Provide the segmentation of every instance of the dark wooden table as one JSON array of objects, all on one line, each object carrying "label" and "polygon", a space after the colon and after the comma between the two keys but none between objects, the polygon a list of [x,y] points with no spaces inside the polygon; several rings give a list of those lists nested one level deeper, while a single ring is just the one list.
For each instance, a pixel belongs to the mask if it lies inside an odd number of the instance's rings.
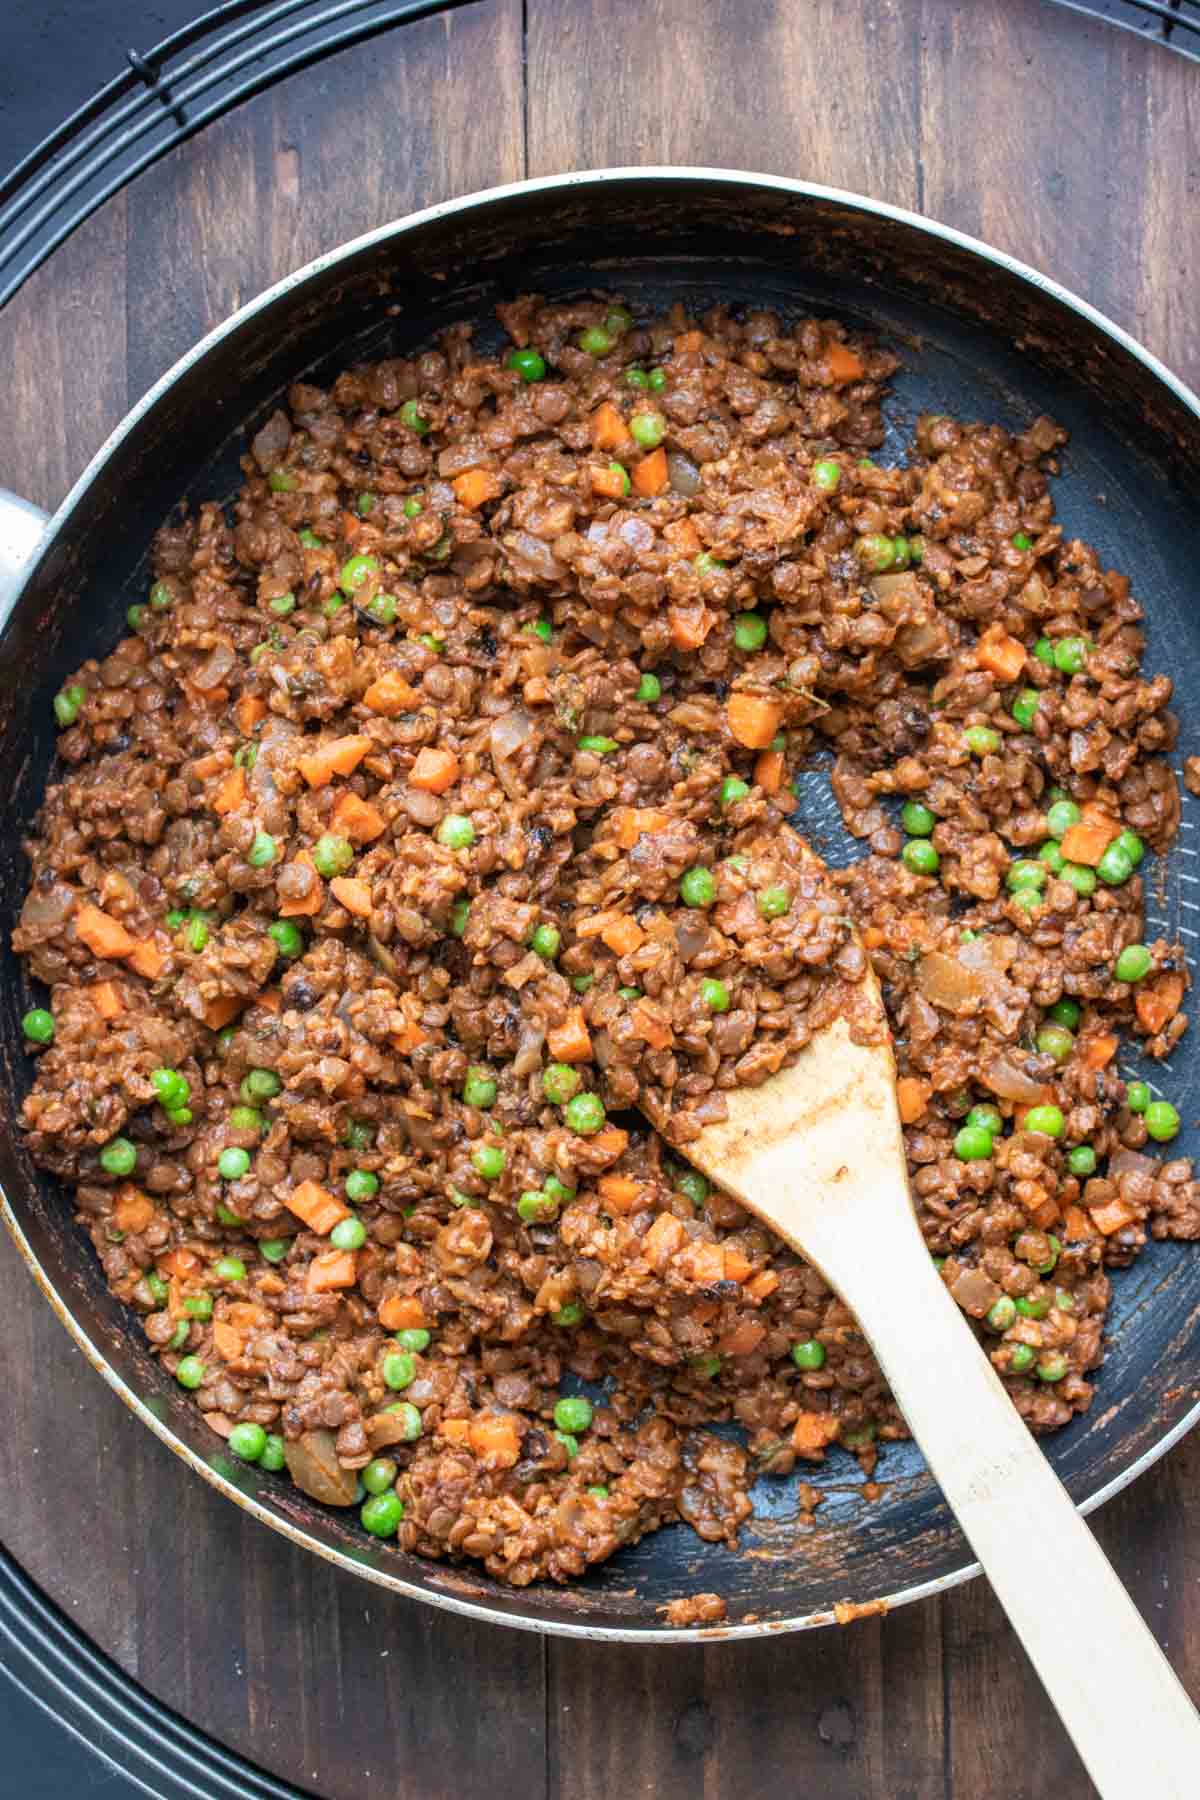
[{"label": "dark wooden table", "polygon": [[[1185,379],[1200,386],[1200,314],[1192,285],[1200,257],[1200,71],[1168,53],[1034,0],[486,0],[350,52],[259,99],[160,163],[75,235],[0,317],[0,364],[7,377],[0,482],[52,507],[127,406],[204,331],[279,276],[352,235],[432,201],[530,175],[621,163],[719,164],[784,173],[876,195],[978,234],[1064,280],[1141,338]],[[979,1583],[882,1620],[775,1641],[667,1649],[596,1646],[487,1629],[382,1594],[297,1551],[217,1497],[135,1424],[74,1350],[5,1243],[0,1245],[4,1380],[0,1384],[0,1539],[89,1635],[157,1695],[264,1766],[332,1800],[384,1795],[714,1796],[820,1792],[830,1800],[1082,1800],[1092,1789],[989,1593]],[[1200,1437],[1193,1437],[1102,1512],[1097,1532],[1190,1691],[1200,1695]]]}]

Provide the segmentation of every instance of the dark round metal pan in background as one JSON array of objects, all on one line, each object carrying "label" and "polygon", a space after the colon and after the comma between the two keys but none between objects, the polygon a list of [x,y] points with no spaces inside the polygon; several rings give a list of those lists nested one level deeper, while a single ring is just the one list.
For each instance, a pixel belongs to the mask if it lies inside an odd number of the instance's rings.
[{"label": "dark round metal pan in background", "polygon": [[[0,852],[0,927],[6,945],[25,881],[20,836],[37,809],[54,753],[50,699],[70,669],[112,647],[129,600],[145,591],[151,536],[178,504],[233,493],[243,439],[298,376],[320,381],[356,359],[406,353],[455,320],[477,321],[481,340],[499,341],[494,305],[521,291],[617,290],[637,308],[728,304],[837,317],[894,345],[903,359],[887,410],[892,453],[899,453],[920,409],[1020,426],[1048,411],[1072,433],[1054,495],[1062,523],[1130,576],[1148,615],[1148,668],[1175,674],[1182,733],[1174,761],[1200,750],[1200,698],[1181,674],[1200,661],[1200,615],[1193,604],[1194,522],[1200,489],[1200,403],[1109,322],[1032,271],[953,232],[867,200],[772,178],[715,171],[641,169],[529,182],[436,208],[361,239],[293,276],[213,333],[158,384],[93,461],[57,514],[0,641],[0,747],[11,784]],[[92,1362],[150,1427],[207,1478],[296,1542],[402,1592],[479,1617],[532,1629],[643,1639],[694,1635],[665,1628],[659,1608],[686,1591],[715,1590],[728,1601],[727,1637],[828,1623],[834,1601],[901,1603],[970,1575],[971,1555],[913,1446],[886,1446],[879,1468],[883,1496],[866,1505],[858,1466],[839,1453],[815,1479],[825,1496],[814,1529],[801,1527],[795,1479],[763,1478],[739,1553],[703,1544],[686,1528],[655,1533],[570,1588],[505,1589],[476,1571],[428,1563],[365,1539],[353,1518],[319,1508],[285,1480],[236,1464],[149,1354],[138,1329],[111,1295],[57,1185],[34,1171],[21,1146],[17,1111],[29,1077],[18,1021],[27,1001],[25,980],[7,948],[0,1019],[0,1172],[5,1220],[45,1293]],[[1045,1442],[1048,1456],[1080,1504],[1097,1505],[1160,1455],[1200,1414],[1199,1252],[1184,1244],[1151,1244],[1132,1270],[1115,1275],[1109,1347],[1091,1412]],[[1200,930],[1200,848],[1195,802],[1186,796],[1180,840],[1163,867],[1149,871],[1151,934],[1195,942]],[[798,822],[833,861],[847,849],[823,778],[812,778]],[[1190,1120],[1200,1109],[1200,1065],[1184,1039],[1169,1070],[1148,1072]],[[1187,1131],[1177,1150],[1194,1153],[1198,1134]]]}]

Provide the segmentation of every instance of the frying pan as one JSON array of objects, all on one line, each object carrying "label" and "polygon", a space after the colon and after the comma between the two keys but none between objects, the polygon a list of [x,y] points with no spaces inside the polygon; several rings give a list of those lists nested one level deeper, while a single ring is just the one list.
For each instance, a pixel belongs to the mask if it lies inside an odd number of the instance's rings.
[{"label": "frying pan", "polygon": [[[632,1639],[740,1636],[830,1623],[835,1601],[896,1604],[930,1595],[978,1572],[914,1445],[887,1446],[878,1472],[884,1491],[867,1503],[858,1465],[838,1451],[823,1471],[760,1479],[739,1552],[701,1543],[686,1527],[664,1530],[625,1550],[572,1588],[505,1589],[475,1570],[425,1562],[363,1536],[354,1517],[320,1508],[282,1478],[235,1463],[149,1353],[133,1320],[108,1291],[61,1188],[32,1168],[16,1124],[30,1076],[18,1021],[31,996],[8,943],[26,877],[20,841],[38,806],[55,753],[51,699],[69,672],[116,641],[128,602],[145,594],[152,534],[177,505],[235,492],[241,445],[298,377],[321,382],[355,360],[407,353],[453,321],[476,320],[481,343],[499,345],[495,302],[529,290],[562,297],[593,289],[618,290],[636,310],[714,303],[836,317],[895,346],[903,360],[887,409],[888,455],[899,455],[920,409],[1023,427],[1046,411],[1071,431],[1054,497],[1067,532],[1091,541],[1107,563],[1128,572],[1149,619],[1148,669],[1176,674],[1181,735],[1173,763],[1200,749],[1200,691],[1177,677],[1200,664],[1194,521],[1200,496],[1200,402],[1158,363],[1086,303],[1014,260],[943,227],[860,197],[776,178],[721,171],[649,168],[568,176],[492,190],[388,225],[307,266],[217,328],[154,387],[103,447],[49,523],[14,500],[0,505],[0,583],[13,589],[0,643],[0,758],[12,784],[0,844],[0,1056],[0,1210],[20,1254],[78,1345],[139,1418],[202,1476],[264,1522],[340,1566],[410,1596],[489,1621],[564,1634]],[[1123,1487],[1174,1443],[1200,1416],[1200,1251],[1178,1243],[1152,1243],[1131,1270],[1115,1274],[1107,1353],[1091,1411],[1045,1442],[1046,1453],[1075,1500],[1089,1510]],[[1196,802],[1185,793],[1182,828],[1171,855],[1147,869],[1149,936],[1200,936],[1200,842]],[[825,775],[816,769],[802,783],[797,824],[833,863],[858,853],[841,829]],[[1199,1110],[1200,1064],[1185,1039],[1169,1069],[1122,1064],[1171,1097],[1187,1122]],[[729,1622],[717,1629],[668,1630],[659,1611],[671,1598],[711,1590],[726,1598]],[[798,1480],[813,1482],[825,1496],[811,1527],[798,1506]],[[1185,1125],[1177,1154],[1200,1151],[1200,1134]]]}]

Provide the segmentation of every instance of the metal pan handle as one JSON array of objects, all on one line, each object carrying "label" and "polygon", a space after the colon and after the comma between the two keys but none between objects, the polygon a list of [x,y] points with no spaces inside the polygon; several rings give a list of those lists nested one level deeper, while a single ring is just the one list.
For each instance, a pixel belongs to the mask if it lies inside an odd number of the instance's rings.
[{"label": "metal pan handle", "polygon": [[0,487],[0,630],[5,625],[45,537],[50,516],[42,509]]}]

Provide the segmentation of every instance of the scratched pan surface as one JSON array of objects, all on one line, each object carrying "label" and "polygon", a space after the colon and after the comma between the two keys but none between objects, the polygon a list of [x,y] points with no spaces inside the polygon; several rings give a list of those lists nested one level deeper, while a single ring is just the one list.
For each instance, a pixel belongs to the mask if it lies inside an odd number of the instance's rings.
[{"label": "scratched pan surface", "polygon": [[[1072,432],[1054,495],[1065,529],[1095,543],[1106,562],[1130,574],[1149,621],[1148,669],[1173,675],[1182,736],[1172,764],[1200,750],[1200,615],[1194,595],[1200,428],[1196,400],[1084,305],[978,244],[863,200],[765,178],[700,171],[643,170],[534,182],[442,208],[381,230],[289,279],[204,342],[147,397],[77,484],[0,640],[0,750],[10,786],[0,849],[0,916],[6,979],[0,1007],[0,1169],[6,1221],[48,1299],[96,1365],[145,1423],[231,1497],[318,1554],[421,1599],[524,1628],[646,1638],[663,1632],[660,1607],[681,1593],[714,1590],[727,1599],[730,1635],[824,1624],[835,1601],[900,1603],[966,1577],[971,1556],[912,1445],[887,1446],[881,1460],[882,1497],[866,1505],[858,1466],[839,1451],[821,1471],[759,1480],[739,1552],[703,1545],[685,1527],[662,1531],[622,1553],[573,1589],[504,1590],[473,1571],[430,1565],[364,1539],[353,1518],[317,1507],[279,1478],[235,1466],[147,1353],[134,1322],[109,1295],[61,1191],[32,1170],[14,1123],[29,1078],[18,1025],[29,991],[6,945],[25,875],[19,844],[52,767],[51,697],[69,670],[113,643],[129,600],[144,593],[150,537],[176,503],[234,491],[240,442],[302,371],[318,380],[359,357],[405,353],[454,319],[479,320],[482,340],[495,340],[495,301],[532,288],[552,295],[613,288],[639,308],[716,302],[838,317],[895,345],[904,359],[888,409],[890,449],[899,453],[921,408],[1021,427],[1045,410]],[[1095,1504],[1132,1478],[1193,1423],[1200,1397],[1200,1247],[1152,1243],[1132,1270],[1115,1275],[1108,1351],[1091,1412],[1045,1443],[1050,1459],[1080,1504]],[[1164,866],[1148,869],[1150,932],[1200,943],[1200,843],[1195,802],[1185,794],[1182,833]],[[1187,1123],[1179,1153],[1200,1151],[1200,1059],[1187,1036],[1167,1069],[1139,1070],[1174,1100]],[[819,851],[837,864],[854,854],[819,768],[805,779],[797,820]],[[815,1527],[805,1529],[796,1497],[801,1477],[824,1492]]]}]

